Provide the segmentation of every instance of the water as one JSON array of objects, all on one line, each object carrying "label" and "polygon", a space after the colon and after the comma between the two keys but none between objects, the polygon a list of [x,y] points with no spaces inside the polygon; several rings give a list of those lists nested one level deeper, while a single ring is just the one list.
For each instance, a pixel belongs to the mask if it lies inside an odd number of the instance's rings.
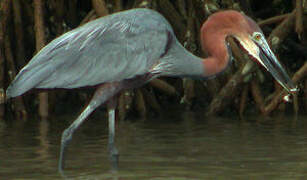
[{"label": "water", "polygon": [[[153,180],[174,179],[178,180],[195,179],[307,179],[307,126],[306,117],[284,117],[264,118],[254,116],[245,120],[241,120],[235,117],[227,118],[216,117],[207,119],[200,114],[189,112],[172,112],[159,118],[139,119],[129,119],[118,123],[116,140],[120,155],[119,171],[113,171],[108,160],[107,147],[107,123],[105,117],[97,113],[91,116],[75,134],[69,147],[66,165],[66,177],[73,179],[148,179]],[[53,118],[49,121],[32,120],[25,122],[13,120],[6,124],[2,122],[0,126],[0,179],[57,179],[61,178],[57,172],[57,167],[60,145],[61,132],[70,124],[70,120],[74,119],[76,115]]]}]

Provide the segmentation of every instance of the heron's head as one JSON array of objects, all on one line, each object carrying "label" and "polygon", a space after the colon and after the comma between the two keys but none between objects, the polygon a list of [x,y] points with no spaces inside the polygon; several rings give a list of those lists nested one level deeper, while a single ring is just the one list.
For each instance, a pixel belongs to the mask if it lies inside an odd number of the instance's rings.
[{"label": "heron's head", "polygon": [[240,44],[241,48],[245,50],[251,58],[264,67],[267,71],[271,73],[274,78],[278,81],[280,85],[284,87],[289,93],[298,91],[293,82],[288,75],[283,67],[278,60],[268,44],[263,33],[255,21],[248,17],[240,13],[236,12],[235,22],[233,22],[232,27],[232,35],[236,40]]}]

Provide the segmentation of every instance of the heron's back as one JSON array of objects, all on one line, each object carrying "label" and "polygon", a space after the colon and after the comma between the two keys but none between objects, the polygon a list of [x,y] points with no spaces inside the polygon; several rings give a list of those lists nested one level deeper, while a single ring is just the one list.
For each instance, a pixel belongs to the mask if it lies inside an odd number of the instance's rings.
[{"label": "heron's back", "polygon": [[158,13],[148,9],[134,9],[114,14],[97,19],[66,33],[52,41],[33,57],[29,63],[21,70],[8,88],[6,94],[8,98],[20,95],[33,88],[73,88],[98,85],[102,83],[118,81],[132,78],[145,73],[158,61],[160,57],[165,51],[168,40],[168,34],[173,32],[171,27],[165,18]]}]

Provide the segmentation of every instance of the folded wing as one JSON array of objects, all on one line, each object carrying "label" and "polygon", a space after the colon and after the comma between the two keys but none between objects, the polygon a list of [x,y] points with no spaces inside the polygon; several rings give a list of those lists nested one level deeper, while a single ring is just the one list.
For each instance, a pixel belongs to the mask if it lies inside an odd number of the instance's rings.
[{"label": "folded wing", "polygon": [[103,18],[98,19],[65,34],[52,41],[37,54],[32,59],[18,74],[7,90],[7,97],[14,97],[20,95],[33,88],[75,88],[87,86],[92,86],[108,82],[120,81],[124,79],[129,79],[147,72],[159,59],[164,52],[168,42],[169,35],[172,31],[169,25],[163,17],[154,11],[146,10],[142,10],[145,12],[139,14],[134,11],[127,11],[125,15],[116,14]]}]

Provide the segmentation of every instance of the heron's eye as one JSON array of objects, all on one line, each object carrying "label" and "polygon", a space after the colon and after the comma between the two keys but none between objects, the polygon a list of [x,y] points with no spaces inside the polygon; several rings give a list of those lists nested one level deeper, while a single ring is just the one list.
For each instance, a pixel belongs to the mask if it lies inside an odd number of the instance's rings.
[{"label": "heron's eye", "polygon": [[258,41],[261,39],[261,34],[257,34],[259,33],[255,34],[254,33],[254,38],[257,42]]}]

